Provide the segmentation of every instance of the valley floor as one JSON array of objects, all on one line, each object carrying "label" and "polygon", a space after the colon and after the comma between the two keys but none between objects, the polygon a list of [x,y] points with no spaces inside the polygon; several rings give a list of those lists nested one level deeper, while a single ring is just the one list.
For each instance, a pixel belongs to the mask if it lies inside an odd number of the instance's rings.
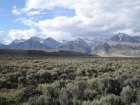
[{"label": "valley floor", "polygon": [[0,105],[124,105],[134,103],[140,103],[140,58],[127,58],[109,57],[111,58],[105,57],[91,57],[93,56],[88,57],[84,56],[84,57],[80,56],[76,57],[56,56],[52,57],[46,56],[48,57],[42,56],[37,57],[25,56],[16,56],[0,55]]}]

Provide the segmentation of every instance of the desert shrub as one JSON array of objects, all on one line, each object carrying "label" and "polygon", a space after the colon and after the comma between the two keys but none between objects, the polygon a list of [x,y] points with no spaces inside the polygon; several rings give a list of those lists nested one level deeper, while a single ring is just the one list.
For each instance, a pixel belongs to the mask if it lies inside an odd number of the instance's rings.
[{"label": "desert shrub", "polygon": [[76,73],[77,76],[82,76],[81,68],[77,68]]},{"label": "desert shrub", "polygon": [[24,90],[24,96],[27,98],[38,95],[38,96],[42,94],[42,92],[36,89],[36,86],[32,85],[27,86]]},{"label": "desert shrub", "polygon": [[32,75],[36,73],[37,71],[37,70],[32,68],[32,69],[27,72],[27,75]]},{"label": "desert shrub", "polygon": [[45,100],[46,99],[42,96],[33,96],[35,97],[30,97],[28,101],[29,104],[32,105],[46,105]]},{"label": "desert shrub", "polygon": [[32,78],[30,80],[26,80],[29,82],[27,82],[28,86],[32,85],[36,87],[37,87],[37,86],[39,82],[39,77],[36,75],[32,75]]},{"label": "desert shrub", "polygon": [[17,85],[19,84],[11,82],[8,78],[4,77],[3,76],[0,80],[0,88],[15,89],[19,86]]},{"label": "desert shrub", "polygon": [[137,100],[136,100],[139,105],[140,103],[140,90],[138,90],[136,94],[137,94]]},{"label": "desert shrub", "polygon": [[84,96],[86,99],[87,100],[93,101],[94,99],[94,97],[95,99],[98,94],[96,90],[91,90],[87,89],[84,91],[84,95],[86,96]]},{"label": "desert shrub", "polygon": [[59,99],[58,101],[59,97],[59,92],[60,90],[57,85],[59,84],[54,83],[52,84],[43,84],[39,85],[37,89],[43,93],[43,97],[45,98],[45,103],[48,105],[57,105],[58,102],[59,104]]},{"label": "desert shrub", "polygon": [[59,94],[59,99],[60,105],[72,105],[72,95],[69,91],[64,88],[62,88]]},{"label": "desert shrub", "polygon": [[133,77],[131,73],[127,72],[123,72],[119,77],[119,82],[120,80],[123,84],[124,82],[124,81],[128,79]]},{"label": "desert shrub", "polygon": [[24,89],[22,89],[17,93],[14,95],[12,101],[17,104],[24,103],[22,102],[27,102],[30,97],[40,96],[42,93],[38,90],[35,89],[35,87],[30,85],[31,86],[28,86]]},{"label": "desert shrub", "polygon": [[68,78],[68,79],[73,80],[74,80],[76,76],[74,72],[70,72],[67,74]]},{"label": "desert shrub", "polygon": [[68,78],[67,74],[63,73],[60,77],[60,79],[66,80],[67,76]]},{"label": "desert shrub", "polygon": [[88,88],[92,90],[98,90],[98,79],[94,79],[96,78],[88,80]]},{"label": "desert shrub", "polygon": [[73,101],[73,105],[82,105],[82,101],[78,100],[73,100],[72,103]]},{"label": "desert shrub", "polygon": [[22,103],[21,105],[32,105],[28,102],[24,102],[26,103]]},{"label": "desert shrub", "polygon": [[20,102],[25,102],[26,100],[26,98],[24,94],[24,90],[20,90],[17,94],[15,94],[13,99],[12,100],[17,104],[22,103]]},{"label": "desert shrub", "polygon": [[[105,105],[103,104],[98,100],[93,100],[95,101],[84,101],[83,100],[82,105]],[[110,104],[110,105],[114,105],[112,104]],[[108,105],[109,105],[109,104],[108,104]]]},{"label": "desert shrub", "polygon": [[125,87],[124,87],[121,93],[121,97],[124,103],[129,104],[133,102],[136,102],[136,94],[135,90],[134,90],[129,86]]},{"label": "desert shrub", "polygon": [[81,81],[77,82],[77,83],[79,90],[83,90],[87,88],[87,81]]},{"label": "desert shrub", "polygon": [[52,79],[54,80],[58,80],[59,77],[57,72],[53,72],[51,75],[52,75]]},{"label": "desert shrub", "polygon": [[7,98],[2,96],[0,96],[0,105],[7,105]]},{"label": "desert shrub", "polygon": [[27,75],[26,76],[26,80],[29,81],[30,81],[32,78],[33,80],[35,75],[33,74],[29,74]]},{"label": "desert shrub", "polygon": [[140,88],[140,78],[139,78],[135,76],[135,77],[127,79],[128,80],[124,81],[124,86],[127,86],[128,85],[133,88]]},{"label": "desert shrub", "polygon": [[18,83],[23,86],[28,83],[27,82],[27,81],[25,77],[22,76],[18,78]]},{"label": "desert shrub", "polygon": [[66,89],[71,93],[73,100],[78,100],[79,98],[79,89],[77,85],[73,83],[68,83]]},{"label": "desert shrub", "polygon": [[38,71],[39,79],[39,83],[47,83],[52,81],[52,77],[51,73],[48,72],[44,70],[39,72]]},{"label": "desert shrub", "polygon": [[0,77],[0,88],[6,88],[7,86],[8,79],[6,77],[2,77],[1,79]]},{"label": "desert shrub", "polygon": [[[102,105],[102,102],[101,104],[100,100],[93,100],[91,104],[92,105]],[[103,105],[104,105],[105,104],[103,104]]]},{"label": "desert shrub", "polygon": [[58,98],[59,92],[58,94],[59,90],[59,88],[58,90],[55,86],[51,85],[47,85],[49,86],[46,86],[46,92],[44,94],[52,98],[53,100],[53,98],[56,99]]},{"label": "desert shrub", "polygon": [[91,102],[89,101],[84,101],[83,100],[82,105],[91,105]]},{"label": "desert shrub", "polygon": [[119,95],[121,91],[120,84],[118,80],[116,79],[114,79],[110,77],[104,77],[100,79],[98,79],[98,86],[100,87],[98,87],[102,93],[103,94],[112,94]]},{"label": "desert shrub", "polygon": [[84,100],[85,99],[84,95],[85,97],[84,92],[87,87],[87,81],[79,81],[78,83],[77,81],[78,91],[78,99],[80,100]]},{"label": "desert shrub", "polygon": [[21,76],[25,77],[26,76],[26,72],[28,71],[25,70],[19,70],[18,72],[19,76]]},{"label": "desert shrub", "polygon": [[65,88],[66,86],[65,82],[62,78],[59,82],[59,86],[60,90],[61,88]]},{"label": "desert shrub", "polygon": [[53,99],[55,98],[52,99],[51,97],[44,95],[43,96],[45,99],[45,105],[60,105],[59,100],[60,99]]},{"label": "desert shrub", "polygon": [[102,105],[124,105],[124,104],[121,99],[117,96],[114,95],[114,94],[110,94],[104,97],[102,97],[100,101],[101,101]]}]

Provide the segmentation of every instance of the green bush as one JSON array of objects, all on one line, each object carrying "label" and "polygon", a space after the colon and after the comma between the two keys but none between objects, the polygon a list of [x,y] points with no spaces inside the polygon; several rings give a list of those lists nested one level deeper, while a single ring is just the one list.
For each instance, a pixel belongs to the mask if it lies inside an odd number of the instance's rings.
[{"label": "green bush", "polygon": [[0,96],[0,105],[8,105],[7,102],[7,101],[6,97]]},{"label": "green bush", "polygon": [[140,78],[136,77],[136,75],[132,78],[130,78],[125,81],[124,80],[124,85],[127,86],[128,85],[132,87],[133,88],[139,88],[140,86]]},{"label": "green bush", "polygon": [[18,83],[23,86],[25,86],[27,83],[27,81],[25,77],[22,76],[18,78]]},{"label": "green bush", "polygon": [[72,94],[67,90],[63,88],[62,88],[59,94],[59,99],[60,105],[71,105],[72,103]]},{"label": "green bush", "polygon": [[86,96],[84,96],[86,99],[87,100],[93,101],[94,99],[94,97],[95,99],[98,94],[96,91],[97,90],[90,90],[86,89],[84,92],[84,95]]},{"label": "green bush", "polygon": [[52,81],[52,77],[51,73],[48,72],[44,70],[44,71],[38,73],[39,77],[39,83],[48,83]]},{"label": "green bush", "polygon": [[82,101],[78,100],[73,100],[72,103],[73,101],[73,105],[82,105]]},{"label": "green bush", "polygon": [[134,90],[129,86],[125,87],[124,87],[121,93],[121,97],[124,103],[129,104],[135,102],[136,102],[136,94],[135,90]]},{"label": "green bush", "polygon": [[120,84],[118,80],[116,79],[114,79],[110,77],[104,77],[100,79],[98,79],[98,87],[102,93],[103,94],[107,95],[108,94],[112,94],[119,95],[121,91]]},{"label": "green bush", "polygon": [[30,105],[46,105],[45,100],[46,99],[42,96],[33,96],[35,97],[30,97],[28,102],[29,102]]},{"label": "green bush", "polygon": [[121,99],[117,96],[114,95],[114,94],[110,94],[104,97],[102,97],[100,101],[101,101],[102,105],[124,105],[124,104]]},{"label": "green bush", "polygon": [[137,103],[140,104],[140,90],[138,90],[136,94],[137,94]]},{"label": "green bush", "polygon": [[24,90],[22,90],[16,94],[15,95],[13,99],[13,101],[17,104],[22,103],[20,102],[25,102],[26,100],[26,98],[24,94]]}]

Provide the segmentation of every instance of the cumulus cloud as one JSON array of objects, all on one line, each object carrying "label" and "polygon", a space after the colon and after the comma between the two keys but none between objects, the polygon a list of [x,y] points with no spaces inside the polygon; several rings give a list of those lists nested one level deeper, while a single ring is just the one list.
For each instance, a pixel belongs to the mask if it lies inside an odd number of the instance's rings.
[{"label": "cumulus cloud", "polygon": [[1,31],[0,32],[0,43],[6,43],[7,34],[5,32]]},{"label": "cumulus cloud", "polygon": [[27,11],[24,9],[16,8],[18,7],[14,6],[13,7],[12,13],[16,15],[22,15],[20,14],[24,13],[29,16],[33,16],[36,15],[41,14],[41,11],[33,10],[35,11]]},{"label": "cumulus cloud", "polygon": [[76,16],[74,17],[68,18],[64,16],[60,16],[62,17],[57,17],[53,19],[47,19],[43,21],[39,21],[38,23],[38,27],[44,32],[42,33],[49,35],[49,36],[54,38],[57,39],[61,40],[62,39],[73,39],[74,37],[78,38],[79,36],[81,37],[85,37],[90,35],[94,32],[98,33],[97,30],[97,28],[93,29],[91,27],[84,25],[82,21]]},{"label": "cumulus cloud", "polygon": [[16,30],[14,29],[9,31],[9,36],[13,39],[22,39],[20,38],[28,39],[33,36],[37,36],[40,34],[34,29],[32,28],[28,30]]},{"label": "cumulus cloud", "polygon": [[72,8],[73,8],[73,6],[77,3],[81,1],[82,0],[46,0],[48,1],[44,0],[27,0],[25,7],[21,10],[26,11],[30,11],[32,9],[52,9],[55,7]]},{"label": "cumulus cloud", "polygon": [[[38,10],[39,11],[43,10],[52,9],[52,10],[57,7],[65,8],[74,10],[75,12],[75,16],[71,17],[62,16],[56,17],[52,19],[48,19],[42,20],[35,22],[29,23],[31,22],[27,22],[27,25],[34,25],[40,29],[41,29],[43,34],[45,35],[54,37],[58,39],[65,38],[63,39],[68,39],[76,37],[87,37],[91,38],[103,36],[101,37],[107,37],[114,34],[114,33],[121,32],[125,32],[126,34],[135,35],[140,35],[140,31],[139,26],[140,22],[139,20],[140,14],[139,9],[140,11],[140,1],[138,0],[133,1],[131,0],[115,0],[117,1],[111,0],[61,0],[27,0],[25,7],[20,10],[32,14],[39,14]],[[26,23],[25,20],[24,23]]]},{"label": "cumulus cloud", "polygon": [[[69,39],[73,38],[72,37],[70,33],[69,34],[70,30],[72,32],[76,31],[74,32],[78,31],[78,25],[82,22],[76,17],[68,18],[64,16],[60,16],[62,17],[57,17],[51,20],[52,19],[47,19],[43,21],[39,21],[38,23],[38,27],[43,31],[44,35],[49,35],[47,36],[53,37],[58,40],[70,38]],[[75,26],[76,24],[77,26],[77,27]]]},{"label": "cumulus cloud", "polygon": [[131,28],[127,29],[121,30],[119,30],[115,33],[123,32],[121,33],[126,33],[133,36],[140,36],[140,31],[135,31]]},{"label": "cumulus cloud", "polygon": [[33,27],[36,27],[37,25],[37,24],[34,20],[34,18],[21,18],[21,17],[17,19],[16,18],[15,22],[18,21],[19,21],[25,25]]}]

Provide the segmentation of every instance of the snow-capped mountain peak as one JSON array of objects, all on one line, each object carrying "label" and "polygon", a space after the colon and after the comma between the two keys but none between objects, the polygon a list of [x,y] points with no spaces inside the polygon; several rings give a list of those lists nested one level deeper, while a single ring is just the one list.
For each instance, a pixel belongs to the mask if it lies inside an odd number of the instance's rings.
[{"label": "snow-capped mountain peak", "polygon": [[38,42],[43,43],[44,41],[44,39],[42,38],[36,37],[32,37],[28,40],[36,41],[40,41]]},{"label": "snow-capped mountain peak", "polygon": [[59,40],[61,41],[57,41],[62,45],[65,44],[69,41],[63,40]]},{"label": "snow-capped mountain peak", "polygon": [[22,42],[26,41],[26,39],[19,39],[21,40],[16,39],[9,44],[18,44]]},{"label": "snow-capped mountain peak", "polygon": [[136,43],[140,41],[136,39],[138,38],[122,33],[119,33],[109,38],[109,40],[115,41],[118,42],[131,42]]}]

